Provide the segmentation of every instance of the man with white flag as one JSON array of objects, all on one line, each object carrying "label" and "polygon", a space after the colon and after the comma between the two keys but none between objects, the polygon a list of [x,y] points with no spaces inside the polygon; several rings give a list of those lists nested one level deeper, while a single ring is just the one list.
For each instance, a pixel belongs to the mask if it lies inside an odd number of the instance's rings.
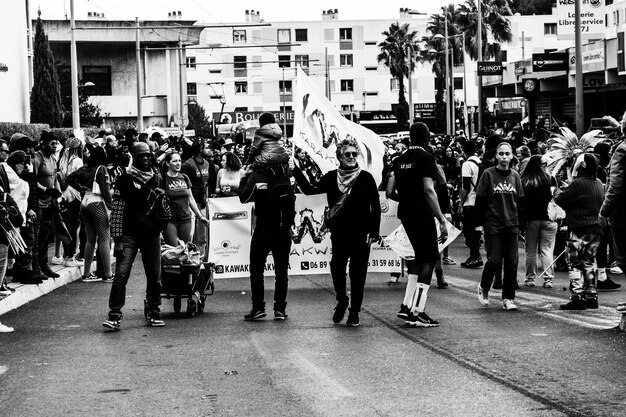
[{"label": "man with white flag", "polygon": [[380,137],[370,130],[345,118],[321,92],[313,82],[299,66],[297,72],[297,84],[295,101],[294,128],[293,140],[296,145],[307,153],[320,168],[323,174],[337,168],[338,162],[336,158],[336,145],[345,139],[356,139],[360,149],[359,164],[374,177],[377,185],[381,184],[385,147]]}]

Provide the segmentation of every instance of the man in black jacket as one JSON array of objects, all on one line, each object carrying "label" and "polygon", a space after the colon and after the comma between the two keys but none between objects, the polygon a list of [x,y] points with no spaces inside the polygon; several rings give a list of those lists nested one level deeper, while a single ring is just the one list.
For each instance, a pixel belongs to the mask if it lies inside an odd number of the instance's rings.
[{"label": "man in black jacket", "polygon": [[153,156],[147,143],[137,142],[131,148],[133,163],[129,170],[117,179],[113,200],[113,206],[111,216],[111,234],[115,243],[114,254],[116,258],[116,268],[109,300],[110,311],[107,319],[103,322],[103,326],[112,330],[119,330],[126,296],[126,287],[137,252],[141,251],[143,264],[147,281],[145,311],[147,325],[153,327],[165,326],[160,317],[161,293],[161,254],[160,231],[144,216],[148,209],[148,198],[151,190],[157,188],[160,182],[158,175],[152,169]]},{"label": "man in black jacket", "polygon": [[264,284],[264,274],[265,262],[270,251],[273,255],[275,276],[274,315],[275,320],[284,320],[288,317],[285,311],[288,286],[288,273],[289,255],[292,241],[291,232],[295,215],[294,203],[295,197],[292,190],[288,175],[279,174],[278,176],[260,171],[247,171],[241,178],[239,189],[239,198],[242,203],[255,202],[256,221],[250,245],[250,277],[252,300],[252,310],[243,317],[248,321],[257,320],[265,317]]}]

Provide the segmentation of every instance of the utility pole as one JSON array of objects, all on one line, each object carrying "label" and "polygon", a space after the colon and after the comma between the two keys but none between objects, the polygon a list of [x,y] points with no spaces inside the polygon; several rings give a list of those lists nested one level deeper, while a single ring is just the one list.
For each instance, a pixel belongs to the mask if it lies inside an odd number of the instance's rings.
[{"label": "utility pole", "polygon": [[331,97],[330,78],[329,66],[328,57],[328,49],[326,46],[325,51],[325,68],[326,88],[326,98],[330,101],[331,101]]},{"label": "utility pole", "polygon": [[[483,60],[482,33],[482,6],[481,4],[482,0],[477,0],[477,40],[478,54],[477,54],[479,62]],[[478,105],[477,109],[478,113],[478,132],[482,131],[483,125],[483,109],[482,105],[483,101],[482,77],[478,75]]]},{"label": "utility pole", "polygon": [[414,120],[414,113],[415,115],[414,109],[412,93],[413,92],[412,85],[412,63],[413,59],[412,50],[412,45],[408,45],[408,96],[409,118],[409,128],[413,124]]},{"label": "utility pole", "polygon": [[467,77],[466,69],[465,38],[465,34],[463,34],[462,37],[463,73],[463,88],[464,100],[463,113],[466,137],[469,139],[470,138],[468,117],[467,100],[467,81],[466,83]]},{"label": "utility pole", "polygon": [[525,31],[522,31],[522,59],[525,59]]},{"label": "utility pole", "polygon": [[72,110],[72,123],[74,129],[80,129],[79,97],[78,94],[78,76],[77,55],[77,51],[75,37],[75,31],[74,0],[70,0],[70,21],[71,43],[70,47],[71,75]]},{"label": "utility pole", "polygon": [[576,92],[575,93],[575,109],[576,129],[576,133],[579,138],[584,134],[585,129],[584,122],[584,103],[582,57],[582,46],[581,23],[581,19],[580,15],[581,11],[581,0],[575,0],[575,55],[576,59],[575,68],[576,72],[575,79]]},{"label": "utility pole", "polygon": [[444,50],[445,58],[445,71],[444,76],[446,77],[445,81],[446,87],[446,102],[447,100],[446,109],[446,130],[448,135],[451,135],[450,128],[451,124],[450,103],[450,97],[449,74],[449,44],[448,32],[447,15],[447,11],[444,6],[444,17],[445,51]]},{"label": "utility pole", "polygon": [[184,120],[185,115],[184,112],[184,98],[183,91],[184,93],[183,86],[183,58],[182,39],[179,35],[178,46],[179,46],[178,50],[179,72],[179,120],[181,131],[181,135],[184,134],[184,130],[186,126],[185,127]]},{"label": "utility pole", "polygon": [[136,79],[136,88],[137,110],[137,132],[140,133],[144,131],[143,125],[142,102],[141,79],[142,81],[141,72],[140,42],[140,25],[138,17],[136,17]]},{"label": "utility pole", "polygon": [[454,49],[455,48],[451,47],[450,54],[450,72],[449,76],[450,90],[450,109],[451,119],[450,134],[453,136],[455,132],[456,123],[455,100],[454,75]]},{"label": "utility pole", "polygon": [[285,69],[286,68],[282,67],[282,87],[281,91],[283,110],[283,133],[284,137],[287,137],[287,129],[286,120],[287,116],[286,109],[285,94],[286,90],[285,81]]}]

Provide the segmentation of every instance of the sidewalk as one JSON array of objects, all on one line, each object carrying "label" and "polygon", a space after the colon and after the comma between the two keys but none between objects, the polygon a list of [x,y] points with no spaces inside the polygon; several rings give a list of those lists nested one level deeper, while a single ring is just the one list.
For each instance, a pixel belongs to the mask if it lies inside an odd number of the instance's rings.
[{"label": "sidewalk", "polygon": [[50,278],[44,281],[40,284],[32,284],[10,283],[7,285],[11,288],[17,290],[12,294],[0,299],[0,316],[42,296],[53,291],[58,288],[80,279],[81,275],[81,271],[79,267],[66,267],[59,265],[50,265],[51,269],[61,276],[55,279]]}]

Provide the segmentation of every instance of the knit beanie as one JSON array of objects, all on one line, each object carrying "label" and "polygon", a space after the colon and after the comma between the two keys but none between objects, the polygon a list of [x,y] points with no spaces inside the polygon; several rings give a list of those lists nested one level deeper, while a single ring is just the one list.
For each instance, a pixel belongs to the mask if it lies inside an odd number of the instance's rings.
[{"label": "knit beanie", "polygon": [[259,126],[262,127],[268,124],[272,124],[277,122],[276,121],[274,115],[270,113],[266,112],[259,117]]},{"label": "knit beanie", "polygon": [[428,144],[430,137],[430,133],[428,127],[425,123],[421,122],[417,122],[410,126],[410,137],[412,145],[419,145]]}]

